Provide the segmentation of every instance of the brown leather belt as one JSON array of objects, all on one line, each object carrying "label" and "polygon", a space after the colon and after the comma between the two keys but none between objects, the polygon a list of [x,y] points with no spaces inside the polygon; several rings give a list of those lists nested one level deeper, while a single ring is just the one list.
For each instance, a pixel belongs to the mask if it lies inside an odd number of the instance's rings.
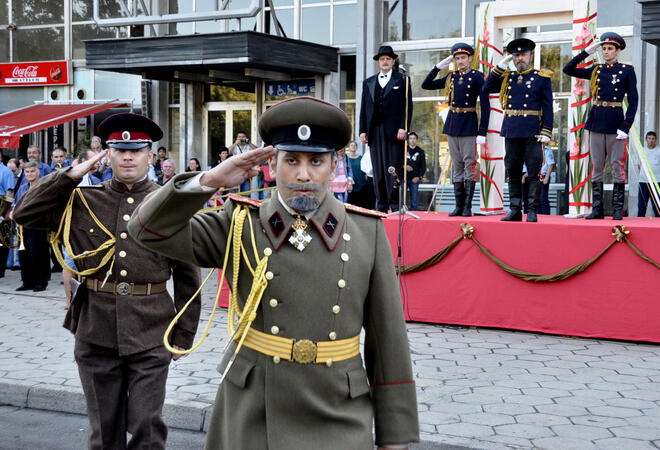
[{"label": "brown leather belt", "polygon": [[542,116],[542,111],[540,110],[521,110],[505,109],[504,114],[510,117],[515,116],[521,116],[525,117],[530,116]]},{"label": "brown leather belt", "polygon": [[117,283],[108,281],[104,285],[102,280],[88,278],[86,281],[86,285],[91,291],[109,293],[120,295],[146,296],[148,295],[159,294],[166,291],[166,281],[158,283],[150,283],[142,284],[122,282]]},{"label": "brown leather belt", "polygon": [[455,113],[467,113],[476,112],[476,107],[460,108],[462,107],[452,107],[454,106],[450,107],[450,110]]},{"label": "brown leather belt", "polygon": [[616,102],[604,101],[597,100],[593,102],[594,106],[605,107],[622,107],[624,103],[620,102]]}]

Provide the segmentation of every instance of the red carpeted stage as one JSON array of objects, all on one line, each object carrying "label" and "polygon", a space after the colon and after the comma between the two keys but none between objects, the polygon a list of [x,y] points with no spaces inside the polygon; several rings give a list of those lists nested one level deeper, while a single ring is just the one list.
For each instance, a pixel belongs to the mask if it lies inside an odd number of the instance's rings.
[{"label": "red carpeted stage", "polygon": [[[403,275],[402,298],[407,319],[412,321],[506,328],[569,335],[660,342],[660,270],[642,259],[624,242],[616,242],[611,249],[585,271],[566,280],[557,282],[526,282],[506,273],[492,261],[470,239],[463,239],[437,264],[422,271]],[[612,227],[623,224],[630,233],[627,238],[651,259],[660,263],[660,219],[626,218],[622,221],[571,219],[554,216],[539,216],[539,223],[506,223],[499,220],[502,216],[448,217],[447,213],[417,213],[422,219],[405,218],[403,226],[403,265],[409,265],[423,261],[445,247],[462,233],[459,224],[467,222],[474,227],[474,237],[495,256],[519,270],[541,274],[552,274],[594,257],[614,239]],[[397,253],[398,217],[385,218],[385,225],[395,258]]]}]

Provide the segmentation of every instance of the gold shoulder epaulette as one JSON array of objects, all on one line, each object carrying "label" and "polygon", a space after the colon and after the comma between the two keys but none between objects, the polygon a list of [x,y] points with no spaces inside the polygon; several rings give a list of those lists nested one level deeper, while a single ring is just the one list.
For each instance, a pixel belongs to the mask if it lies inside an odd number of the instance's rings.
[{"label": "gold shoulder epaulette", "polygon": [[347,211],[367,216],[382,218],[387,216],[387,214],[378,211],[360,207],[351,204],[345,203],[344,206]]},{"label": "gold shoulder epaulette", "polygon": [[258,208],[261,206],[262,202],[257,200],[235,194],[229,194],[228,197],[230,199],[234,202],[240,204],[242,204]]},{"label": "gold shoulder epaulette", "polygon": [[540,69],[538,73],[541,76],[548,78],[552,78],[552,77],[554,73],[552,70],[546,69]]}]

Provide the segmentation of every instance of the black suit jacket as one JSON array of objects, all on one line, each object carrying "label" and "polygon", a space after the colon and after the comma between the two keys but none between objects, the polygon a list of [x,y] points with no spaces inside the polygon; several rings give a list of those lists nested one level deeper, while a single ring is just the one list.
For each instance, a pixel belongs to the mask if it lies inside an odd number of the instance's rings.
[{"label": "black suit jacket", "polygon": [[[385,86],[383,94],[384,104],[384,116],[383,123],[386,135],[389,140],[396,140],[398,130],[403,129],[409,130],[411,123],[413,107],[412,100],[412,92],[409,78],[406,78],[399,72],[394,71],[387,85]],[[368,137],[368,141],[372,143],[373,123],[372,125],[375,107],[375,95],[376,83],[378,83],[378,73],[368,78],[363,81],[360,115],[360,122],[359,126],[360,134],[366,133]],[[406,128],[405,114],[406,96],[406,79],[408,84],[408,127]]]}]

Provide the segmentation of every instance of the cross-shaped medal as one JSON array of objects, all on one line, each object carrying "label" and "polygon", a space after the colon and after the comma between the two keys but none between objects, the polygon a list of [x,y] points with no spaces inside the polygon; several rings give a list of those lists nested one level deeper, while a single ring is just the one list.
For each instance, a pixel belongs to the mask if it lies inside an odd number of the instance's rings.
[{"label": "cross-shaped medal", "polygon": [[307,223],[298,215],[292,227],[293,231],[288,241],[298,250],[302,252],[311,241],[312,237],[306,232],[307,227]]}]

